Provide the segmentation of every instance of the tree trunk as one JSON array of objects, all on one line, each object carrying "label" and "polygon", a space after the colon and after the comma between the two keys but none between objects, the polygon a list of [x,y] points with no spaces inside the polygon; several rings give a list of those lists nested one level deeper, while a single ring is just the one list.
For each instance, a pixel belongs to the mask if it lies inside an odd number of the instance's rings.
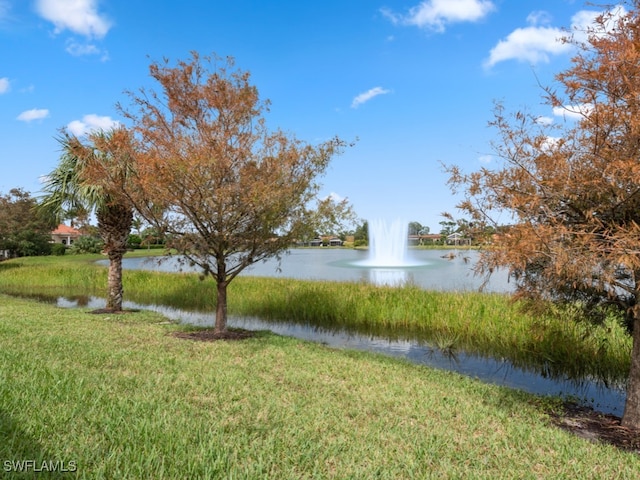
[{"label": "tree trunk", "polygon": [[131,208],[125,205],[109,203],[96,211],[96,215],[98,220],[98,228],[104,243],[104,250],[107,254],[109,259],[108,282],[107,309],[114,311],[121,311],[123,298],[122,273],[122,261],[123,257],[126,252],[127,240],[130,232],[133,219],[133,212]]},{"label": "tree trunk", "polygon": [[624,427],[636,429],[640,429],[640,306],[634,307],[634,316],[632,337],[633,341],[632,345],[631,363],[627,387],[627,394],[624,412],[621,423]]},{"label": "tree trunk", "polygon": [[123,299],[122,266],[123,252],[110,252],[109,255],[108,282],[108,291],[106,309],[114,311],[121,311]]},{"label": "tree trunk", "polygon": [[227,328],[227,281],[217,281],[217,304],[216,311],[215,328],[214,330],[216,334],[221,334],[226,332]]}]

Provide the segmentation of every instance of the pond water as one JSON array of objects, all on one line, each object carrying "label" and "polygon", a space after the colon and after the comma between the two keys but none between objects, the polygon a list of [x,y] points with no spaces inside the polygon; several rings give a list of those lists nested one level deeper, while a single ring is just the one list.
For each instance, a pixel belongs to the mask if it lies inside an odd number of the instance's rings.
[{"label": "pond water", "polygon": [[[474,250],[409,250],[408,255],[412,265],[403,267],[377,267],[365,266],[368,252],[364,250],[333,248],[310,248],[308,249],[293,249],[282,258],[279,266],[275,258],[255,264],[245,270],[241,275],[263,276],[311,280],[320,280],[366,282],[376,285],[388,285],[397,286],[412,284],[425,289],[454,291],[477,290],[482,286],[483,279],[472,272],[479,253]],[[123,267],[127,269],[141,269],[173,272],[181,269],[179,257],[170,257],[162,260],[157,257],[140,258],[124,258]],[[484,291],[505,292],[513,290],[505,271],[498,271],[491,278]],[[187,267],[182,267],[183,271],[196,271]],[[102,265],[108,265],[108,260],[99,261]]]}]

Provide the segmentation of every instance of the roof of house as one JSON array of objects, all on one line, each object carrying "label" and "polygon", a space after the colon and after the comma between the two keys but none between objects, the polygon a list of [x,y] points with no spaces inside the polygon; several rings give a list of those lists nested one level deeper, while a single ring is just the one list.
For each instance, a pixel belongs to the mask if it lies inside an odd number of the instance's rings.
[{"label": "roof of house", "polygon": [[56,229],[51,232],[54,235],[77,236],[82,236],[81,232],[74,228],[66,225],[64,224],[59,224]]}]

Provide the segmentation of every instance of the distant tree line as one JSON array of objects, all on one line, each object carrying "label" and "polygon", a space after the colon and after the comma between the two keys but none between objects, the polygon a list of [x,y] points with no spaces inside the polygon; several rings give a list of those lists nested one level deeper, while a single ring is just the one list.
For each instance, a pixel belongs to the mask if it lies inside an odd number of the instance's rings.
[{"label": "distant tree line", "polygon": [[37,200],[19,188],[13,188],[6,194],[0,194],[0,259],[5,258],[28,256],[47,255],[51,254],[51,232],[56,223],[54,218],[39,214],[37,207]]}]

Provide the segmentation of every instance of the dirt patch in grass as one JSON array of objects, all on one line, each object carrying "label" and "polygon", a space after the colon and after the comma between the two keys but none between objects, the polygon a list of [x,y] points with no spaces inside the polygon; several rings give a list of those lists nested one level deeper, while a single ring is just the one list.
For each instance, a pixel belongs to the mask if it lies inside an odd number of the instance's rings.
[{"label": "dirt patch in grass", "polygon": [[215,332],[213,329],[203,329],[199,330],[186,332],[181,331],[177,332],[173,332],[169,335],[179,338],[196,341],[203,341],[208,342],[222,340],[242,340],[251,338],[256,336],[257,332],[243,329],[228,329],[224,332],[220,333]]},{"label": "dirt patch in grass", "polygon": [[88,313],[93,314],[118,314],[135,313],[141,311],[137,309],[126,309],[118,310],[103,308],[100,309],[96,309],[88,312]]},{"label": "dirt patch in grass", "polygon": [[560,411],[555,411],[550,414],[554,424],[563,429],[568,431],[577,436],[593,441],[612,445],[622,450],[633,452],[640,454],[640,430],[634,430],[622,426],[620,417],[599,412],[591,408],[572,403],[565,403]]}]

